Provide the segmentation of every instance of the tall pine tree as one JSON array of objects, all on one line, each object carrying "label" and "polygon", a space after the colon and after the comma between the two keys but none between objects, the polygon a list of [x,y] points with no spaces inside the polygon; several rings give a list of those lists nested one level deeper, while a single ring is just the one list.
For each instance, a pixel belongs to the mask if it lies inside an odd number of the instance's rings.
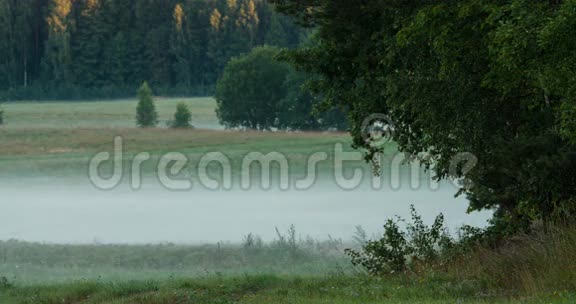
[{"label": "tall pine tree", "polygon": [[46,51],[44,61],[44,72],[45,82],[50,83],[57,86],[72,83],[72,57],[70,43],[72,27],[71,16],[72,4],[72,0],[51,0],[49,8],[50,12],[47,19],[48,27],[48,36],[46,46]]}]

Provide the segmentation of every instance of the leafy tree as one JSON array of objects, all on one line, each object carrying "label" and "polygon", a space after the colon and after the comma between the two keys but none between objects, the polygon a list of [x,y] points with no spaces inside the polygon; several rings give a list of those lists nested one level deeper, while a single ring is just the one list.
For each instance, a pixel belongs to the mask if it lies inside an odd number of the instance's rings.
[{"label": "leafy tree", "polygon": [[226,67],[223,76],[218,82],[216,91],[217,109],[217,114],[222,124],[229,128],[248,128],[258,130],[268,130],[277,127],[276,116],[279,109],[279,103],[285,95],[284,83],[289,70],[289,66],[274,59],[279,50],[272,47],[258,47],[247,55],[242,57],[233,58]]},{"label": "leafy tree", "polygon": [[311,76],[305,73],[299,72],[291,68],[284,62],[278,60],[279,49],[271,47],[255,48],[250,54],[231,60],[225,70],[223,78],[218,82],[216,98],[218,103],[218,115],[222,123],[231,129],[238,127],[265,130],[275,129],[296,131],[340,129],[344,120],[343,115],[338,115],[341,111],[330,109],[326,113],[315,111],[320,106],[319,101],[304,85]]},{"label": "leafy tree", "polygon": [[312,75],[305,73],[290,69],[284,84],[286,94],[279,104],[279,108],[277,116],[278,128],[286,130],[300,131],[323,130],[333,130],[342,131],[346,130],[346,118],[343,111],[328,105],[328,109],[322,102],[322,99],[313,94],[305,85],[308,80],[312,79]]},{"label": "leafy tree", "polygon": [[[576,4],[572,1],[539,1],[523,0],[501,1],[365,1],[361,4],[344,0],[273,0],[279,9],[298,18],[301,24],[317,28],[320,43],[292,52],[289,59],[298,67],[322,77],[309,85],[324,95],[327,104],[349,109],[351,131],[355,139],[355,146],[368,149],[367,160],[380,151],[364,138],[363,121],[372,114],[381,113],[389,116],[395,127],[393,137],[402,151],[417,157],[423,153],[431,155],[421,160],[427,166],[433,166],[438,178],[457,177],[471,181],[460,191],[470,198],[470,210],[496,209],[496,221],[521,227],[535,220],[549,221],[559,214],[570,220],[574,219],[576,191],[576,157],[572,116],[576,89],[576,58],[574,36],[576,29]],[[462,164],[455,163],[460,152],[469,152],[477,157],[478,162],[472,171],[464,170]]]},{"label": "leafy tree", "polygon": [[174,119],[171,125],[172,128],[178,128],[182,129],[186,128],[190,128],[192,127],[191,122],[192,116],[188,106],[184,103],[180,103],[177,105],[177,109],[174,116]]},{"label": "leafy tree", "polygon": [[283,85],[284,85],[285,96],[279,103],[277,116],[278,118],[278,128],[282,129],[301,130],[316,130],[320,129],[320,123],[318,118],[313,115],[315,100],[314,96],[308,91],[303,88],[304,83],[308,77],[305,73],[300,72],[290,69],[290,71],[287,75]]},{"label": "leafy tree", "polygon": [[152,92],[147,82],[144,82],[138,91],[138,95],[139,101],[137,108],[137,113],[136,117],[138,127],[146,128],[155,127],[158,123],[158,116],[152,95]]}]

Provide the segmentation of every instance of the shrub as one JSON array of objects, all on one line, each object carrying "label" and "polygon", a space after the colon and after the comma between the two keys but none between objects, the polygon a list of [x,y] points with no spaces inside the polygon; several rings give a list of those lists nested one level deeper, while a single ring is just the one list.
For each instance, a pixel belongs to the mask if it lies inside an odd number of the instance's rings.
[{"label": "shrub", "polygon": [[[444,216],[441,214],[436,218],[433,225],[429,227],[424,224],[421,217],[416,211],[413,205],[411,208],[411,216],[412,222],[407,222],[403,219],[399,217],[395,219],[389,219],[384,226],[384,233],[381,239],[374,241],[367,241],[360,251],[350,249],[346,249],[346,254],[351,257],[352,263],[356,266],[361,266],[367,270],[371,275],[381,275],[387,273],[401,272],[406,270],[410,262],[418,260],[425,262],[431,262],[438,258],[442,252],[451,248],[454,242],[447,233],[444,221]],[[400,223],[405,223],[405,230],[401,228]]]},{"label": "shrub", "polygon": [[0,276],[0,290],[5,289],[12,288],[13,286],[7,278],[3,276]]},{"label": "shrub", "polygon": [[175,113],[173,122],[171,123],[171,127],[174,128],[179,128],[183,129],[186,128],[190,128],[192,127],[191,122],[191,113],[188,107],[185,103],[180,103],[177,105],[177,109]]},{"label": "shrub", "polygon": [[2,107],[0,107],[0,125],[3,125],[4,123],[4,117],[3,119],[4,113],[4,109],[3,111]]},{"label": "shrub", "polygon": [[152,92],[147,82],[144,82],[138,91],[138,95],[139,101],[137,108],[137,116],[136,114],[137,125],[144,128],[155,127],[158,123],[158,115],[154,103],[152,96]]}]

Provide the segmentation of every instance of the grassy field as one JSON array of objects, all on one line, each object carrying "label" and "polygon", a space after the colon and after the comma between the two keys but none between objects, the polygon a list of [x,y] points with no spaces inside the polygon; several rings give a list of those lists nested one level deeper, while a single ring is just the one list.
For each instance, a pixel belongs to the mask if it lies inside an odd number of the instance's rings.
[{"label": "grassy field", "polygon": [[[33,129],[58,129],[65,128],[69,129],[80,128],[135,128],[135,111],[137,103],[137,99],[128,99],[126,100],[71,102],[17,102],[4,104],[5,113],[5,124],[2,128]],[[179,102],[185,102],[192,110],[193,124],[199,128],[208,129],[220,129],[215,110],[215,99],[208,98],[156,98],[156,105],[159,115],[160,127],[166,127],[166,122],[171,120]]]},{"label": "grassy field", "polygon": [[[44,176],[65,177],[75,177],[86,174],[89,159],[99,152],[113,152],[114,137],[119,136],[124,140],[125,159],[128,164],[136,153],[150,152],[153,160],[143,167],[144,174],[155,174],[155,162],[162,155],[169,152],[178,152],[186,154],[191,161],[190,168],[207,152],[223,152],[236,164],[249,152],[281,152],[290,160],[291,168],[299,172],[304,172],[308,157],[315,152],[326,152],[333,155],[334,144],[341,143],[349,150],[351,142],[349,135],[334,133],[279,133],[227,131],[221,129],[215,114],[215,102],[212,98],[167,99],[158,98],[156,102],[161,121],[169,121],[177,103],[183,101],[189,105],[193,114],[193,123],[198,128],[191,130],[174,130],[166,128],[146,129],[135,129],[134,115],[136,104],[136,100],[117,100],[113,101],[36,103],[32,102],[9,103],[4,106],[6,114],[6,123],[0,130],[0,177],[9,178],[13,176],[30,177]],[[329,163],[320,168],[328,169],[333,168]]]},{"label": "grassy field", "polygon": [[200,304],[254,304],[258,303],[263,304],[346,304],[351,303],[374,304],[378,303],[403,304],[486,303],[574,303],[576,298],[568,294],[556,294],[517,299],[497,298],[483,293],[466,282],[455,283],[438,278],[422,280],[407,277],[373,278],[362,276],[287,277],[267,275],[246,275],[234,278],[213,277],[197,280],[176,279],[161,281],[150,281],[114,283],[110,282],[88,281],[53,286],[7,287],[0,289],[0,296],[3,304],[53,304],[96,303],[118,304],[122,303],[145,304],[189,303]]},{"label": "grassy field", "polygon": [[103,151],[113,151],[113,141],[115,136],[121,136],[124,140],[125,153],[135,153],[144,151],[153,152],[185,151],[203,148],[207,151],[214,150],[216,146],[222,150],[241,150],[234,147],[241,147],[246,152],[255,149],[296,151],[305,151],[310,152],[327,144],[339,142],[350,145],[349,135],[333,133],[282,133],[194,130],[148,129],[5,129],[0,131],[0,139],[3,144],[0,148],[0,155],[18,155],[25,156],[44,155],[91,154]]},{"label": "grassy field", "polygon": [[82,280],[117,282],[136,280],[161,280],[191,278],[202,278],[213,276],[236,276],[264,274],[273,274],[283,276],[345,274],[352,274],[357,272],[343,253],[344,248],[356,245],[352,244],[345,245],[341,240],[317,241],[311,238],[300,239],[295,234],[292,242],[289,232],[283,233],[282,239],[264,243],[253,235],[252,242],[245,241],[238,244],[226,242],[202,245],[159,244],[155,245],[104,245],[100,244],[72,245],[40,244],[15,241],[0,242],[0,276],[19,286],[28,286],[67,283]]},{"label": "grassy field", "polygon": [[[575,303],[574,284],[574,248],[576,232],[558,242],[537,240],[522,247],[512,247],[505,254],[490,252],[462,258],[451,272],[433,271],[415,274],[392,275],[378,278],[370,277],[351,265],[342,252],[346,245],[339,241],[320,242],[307,239],[291,242],[289,237],[271,243],[219,244],[201,246],[165,245],[133,246],[111,245],[58,245],[25,243],[14,241],[0,242],[0,303],[60,304],[93,303],[413,303]],[[150,152],[153,160],[143,166],[144,174],[155,174],[157,158],[168,152],[182,152],[190,158],[187,173],[206,152],[222,152],[232,160],[235,167],[248,152],[281,152],[288,158],[293,172],[301,179],[308,157],[315,152],[333,154],[334,146],[339,143],[350,151],[350,135],[335,133],[276,133],[223,131],[216,118],[214,100],[210,98],[176,99],[159,98],[157,104],[163,128],[143,130],[134,128],[135,99],[96,102],[10,103],[4,105],[6,124],[0,128],[0,177],[5,181],[20,183],[22,177],[46,177],[52,180],[58,177],[73,177],[75,181],[85,183],[88,163],[91,157],[98,152],[113,151],[113,138],[118,135],[124,139],[124,161],[128,164],[134,155],[140,152]],[[173,130],[164,128],[180,100],[190,105],[196,130]],[[333,163],[320,164],[320,170],[333,170]],[[537,244],[555,244],[552,251]],[[396,151],[395,145],[389,144],[387,152]],[[556,260],[573,261],[555,266]],[[370,170],[366,164],[355,163],[365,169]]]},{"label": "grassy field", "polygon": [[95,303],[138,303],[142,304],[191,303],[375,303],[574,303],[576,296],[574,292],[576,228],[565,228],[517,238],[497,250],[479,249],[443,265],[432,265],[414,268],[407,272],[373,277],[364,274],[362,270],[351,266],[339,252],[345,246],[354,246],[340,241],[319,242],[309,239],[297,239],[288,232],[269,244],[247,240],[239,245],[223,244],[199,246],[165,245],[132,246],[114,245],[53,245],[25,243],[13,241],[0,243],[0,303],[60,304]]},{"label": "grassy field", "polygon": [[[159,158],[167,153],[178,152],[187,156],[189,160],[188,167],[182,172],[191,172],[206,153],[213,152],[221,152],[229,158],[234,168],[240,168],[243,159],[248,153],[255,152],[267,153],[272,152],[281,152],[290,163],[290,171],[300,178],[305,175],[308,158],[315,152],[325,152],[333,156],[335,145],[341,143],[346,150],[350,150],[351,142],[348,135],[340,134],[304,133],[300,134],[286,133],[236,132],[204,130],[136,129],[2,129],[0,133],[0,176],[4,178],[49,176],[56,177],[85,177],[90,159],[98,152],[114,152],[114,138],[118,136],[123,137],[125,169],[129,170],[133,157],[140,152],[147,152],[151,154],[151,160],[145,163],[142,168],[144,175],[155,175]],[[334,168],[333,161],[326,161],[319,164],[319,170],[326,171]],[[357,162],[353,165],[369,170],[368,165],[363,162]],[[104,171],[112,169],[111,164],[104,164]],[[237,175],[236,169],[232,174]]]}]

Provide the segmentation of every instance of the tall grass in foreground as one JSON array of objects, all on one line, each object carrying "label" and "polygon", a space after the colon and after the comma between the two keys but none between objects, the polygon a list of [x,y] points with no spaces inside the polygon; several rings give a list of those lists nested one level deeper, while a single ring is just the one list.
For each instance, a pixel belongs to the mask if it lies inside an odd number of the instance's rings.
[{"label": "tall grass in foreground", "polygon": [[535,232],[529,235],[520,235],[510,238],[495,248],[480,247],[456,258],[446,264],[445,270],[451,276],[459,280],[473,280],[482,282],[488,289],[503,293],[508,293],[519,295],[547,294],[551,293],[559,294],[576,290],[576,226],[550,228]]},{"label": "tall grass in foreground", "polygon": [[169,244],[147,245],[63,245],[30,243],[15,241],[0,242],[0,278],[5,277],[9,282],[21,285],[35,284],[56,283],[78,280],[99,280],[114,281],[137,280],[157,280],[177,278],[205,277],[215,275],[230,276],[252,274],[301,275],[314,275],[334,273],[353,273],[353,268],[342,252],[346,246],[341,240],[319,241],[309,237],[300,237],[293,226],[286,232],[277,231],[277,238],[270,242],[264,242],[257,235],[251,234],[247,235],[241,244],[222,243],[207,245],[181,245]]},{"label": "tall grass in foreground", "polygon": [[[380,303],[391,299],[399,303],[444,303],[449,302],[472,303],[507,303],[509,299],[521,299],[523,303],[574,303],[576,299],[576,226],[543,229],[528,235],[517,235],[491,247],[477,245],[457,254],[440,255],[427,262],[413,258],[403,271],[370,276],[360,273],[342,253],[350,245],[338,240],[319,241],[299,236],[293,226],[287,232],[277,231],[277,238],[271,242],[264,242],[256,235],[249,233],[241,244],[221,243],[201,246],[165,244],[161,245],[63,245],[36,244],[14,241],[0,242],[0,301],[2,295],[15,301],[9,303],[36,303],[40,299],[45,303],[77,303],[85,299],[91,299],[86,303],[164,303],[165,298],[176,303],[211,303],[219,296],[224,303],[326,303],[327,298],[336,303]],[[359,229],[357,243],[365,243],[367,236]],[[318,302],[309,302],[311,296]]]},{"label": "tall grass in foreground", "polygon": [[423,280],[437,280],[443,277],[452,282],[469,282],[483,293],[497,295],[528,296],[543,294],[559,294],[576,291],[576,226],[556,226],[546,225],[542,227],[534,225],[529,233],[509,235],[494,235],[493,228],[481,229],[465,226],[460,229],[457,239],[447,233],[443,215],[439,215],[431,226],[426,225],[413,206],[410,221],[400,218],[388,220],[384,227],[384,232],[380,239],[365,242],[361,250],[346,250],[354,265],[362,266],[369,274],[386,277],[390,274],[417,278]]}]

